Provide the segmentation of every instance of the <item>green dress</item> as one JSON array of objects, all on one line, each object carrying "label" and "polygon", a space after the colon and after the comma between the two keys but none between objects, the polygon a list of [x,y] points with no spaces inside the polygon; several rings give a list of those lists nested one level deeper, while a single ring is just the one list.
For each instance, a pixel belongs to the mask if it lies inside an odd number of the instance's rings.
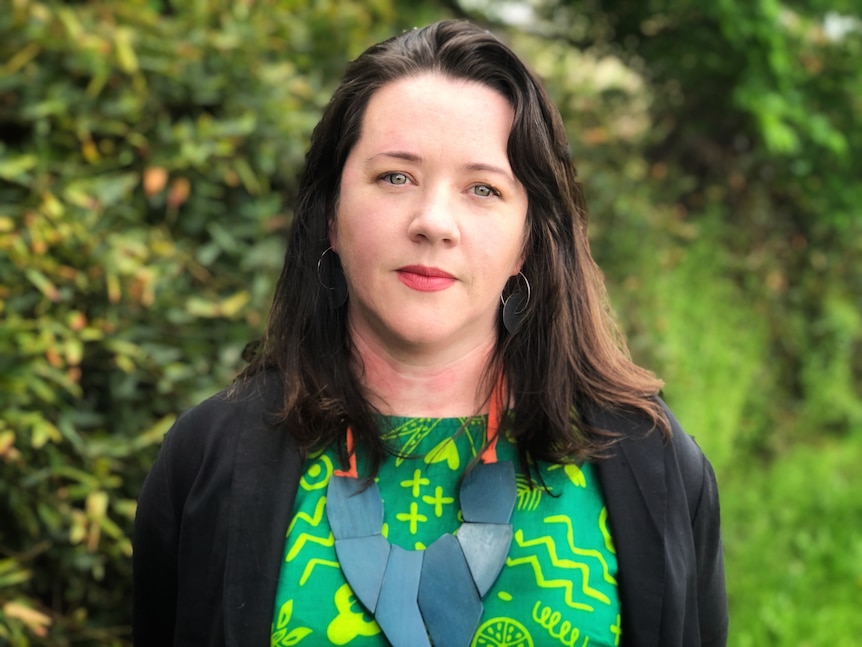
[{"label": "green dress", "polygon": [[[569,647],[595,647],[620,645],[621,633],[620,607],[616,581],[617,563],[599,482],[593,466],[537,464],[548,490],[530,489],[524,475],[518,474],[518,495],[512,519],[514,535],[505,567],[483,600],[484,612],[472,642],[472,647],[507,647],[560,644]],[[389,645],[374,619],[354,596],[338,565],[325,507],[327,485],[337,463],[332,449],[313,456],[307,460],[294,506],[294,515],[288,530],[275,603],[271,646],[334,644],[355,647],[377,647]],[[459,477],[484,444],[485,417],[440,419],[385,417],[380,421],[387,437],[409,457],[388,459],[376,479],[384,505],[384,534],[392,544],[411,550],[424,549],[442,534],[456,531],[460,524],[458,497]],[[511,460],[517,465],[515,445],[502,437],[497,446],[498,461]],[[358,457],[359,475],[364,473],[361,453]]]}]

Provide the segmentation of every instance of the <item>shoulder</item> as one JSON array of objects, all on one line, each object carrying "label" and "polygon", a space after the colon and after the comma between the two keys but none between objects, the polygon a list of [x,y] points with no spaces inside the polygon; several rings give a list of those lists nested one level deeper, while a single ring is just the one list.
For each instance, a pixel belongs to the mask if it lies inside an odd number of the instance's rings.
[{"label": "shoulder", "polygon": [[166,434],[165,442],[196,446],[202,448],[214,443],[224,442],[240,428],[250,425],[271,425],[276,417],[283,392],[283,382],[274,372],[262,372],[230,386],[183,412]]},{"label": "shoulder", "polygon": [[694,517],[701,500],[704,488],[715,480],[712,468],[703,452],[697,444],[693,437],[685,432],[669,408],[662,401],[671,429],[671,433],[668,445],[671,451],[673,463],[678,469],[688,499],[691,516]]},{"label": "shoulder", "polygon": [[662,433],[646,414],[625,409],[608,407],[590,409],[586,415],[591,425],[609,432],[615,436],[618,442],[625,445],[633,443],[643,450],[652,452],[673,453],[686,470],[697,471],[703,467],[704,456],[692,437],[686,433],[673,413],[661,398],[655,396],[655,400],[661,409],[668,424],[669,430],[667,434]]},{"label": "shoulder", "polygon": [[606,460],[611,463],[622,463],[635,474],[662,480],[665,486],[674,488],[679,487],[684,493],[692,517],[696,514],[705,490],[713,490],[715,478],[713,471],[706,457],[691,435],[686,432],[664,401],[657,397],[656,401],[663,411],[669,426],[669,434],[663,434],[646,415],[625,410],[607,408],[593,410],[590,415],[590,423],[612,433],[618,438]]},{"label": "shoulder", "polygon": [[259,436],[276,426],[277,414],[283,395],[283,383],[276,373],[262,372],[226,388],[182,413],[166,434],[155,465],[161,466],[179,478],[190,478],[199,471],[230,463],[233,459],[239,437]]},{"label": "shoulder", "polygon": [[[662,434],[645,415],[610,410],[599,412],[590,422],[616,434],[618,438],[607,458],[597,463],[620,565],[623,608],[629,607],[628,624],[630,634],[655,630],[657,617],[663,630],[681,632],[679,643],[668,640],[668,644],[695,644],[694,631],[700,634],[700,645],[724,645],[727,633],[727,609],[720,525],[720,507],[715,475],[709,462],[692,437],[687,434],[667,406],[658,399],[670,428],[670,435]],[[660,609],[652,606],[644,590],[650,588],[662,603]]]},{"label": "shoulder", "polygon": [[171,515],[171,519],[161,519],[162,526],[177,523],[190,498],[208,501],[207,505],[224,504],[233,486],[239,467],[254,474],[255,462],[263,463],[281,455],[285,447],[285,434],[279,434],[276,413],[282,400],[283,383],[275,373],[261,373],[225,389],[182,413],[168,431],[142,486],[138,501],[138,517],[146,519]]}]

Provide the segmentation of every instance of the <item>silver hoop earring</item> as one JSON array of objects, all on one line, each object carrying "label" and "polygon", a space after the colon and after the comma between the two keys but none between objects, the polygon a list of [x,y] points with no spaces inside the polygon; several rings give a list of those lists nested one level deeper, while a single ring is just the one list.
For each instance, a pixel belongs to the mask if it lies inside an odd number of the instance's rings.
[{"label": "silver hoop earring", "polygon": [[[337,255],[331,247],[328,247],[320,256],[317,263],[317,273],[318,281],[322,287],[326,290],[327,299],[331,310],[337,310],[346,303],[348,296],[348,288],[346,280]],[[328,263],[324,263],[324,259],[329,252],[332,252],[333,257],[337,260]]]},{"label": "silver hoop earring", "polygon": [[519,280],[517,288],[505,299],[501,293],[503,325],[510,334],[515,334],[523,323],[525,313],[531,298],[531,286],[525,275],[519,271],[517,278],[523,279],[523,290]]}]

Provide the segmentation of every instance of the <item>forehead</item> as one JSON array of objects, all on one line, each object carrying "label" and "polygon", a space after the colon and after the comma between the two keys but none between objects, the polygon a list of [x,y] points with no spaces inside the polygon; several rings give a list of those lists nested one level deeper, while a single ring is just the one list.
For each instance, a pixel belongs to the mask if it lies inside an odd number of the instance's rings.
[{"label": "forehead", "polygon": [[433,143],[446,138],[448,145],[457,144],[459,148],[473,146],[491,147],[505,152],[514,117],[512,106],[501,93],[487,85],[474,81],[454,78],[438,73],[429,72],[394,80],[384,85],[372,94],[364,112],[360,133],[360,143],[368,144],[369,140],[408,143]]},{"label": "forehead", "polygon": [[373,92],[369,100],[368,108],[375,104],[387,103],[397,100],[408,102],[417,99],[428,102],[429,97],[433,99],[428,105],[429,109],[441,105],[456,105],[462,103],[468,103],[480,96],[485,100],[489,100],[505,105],[511,110],[511,103],[501,92],[489,85],[473,79],[457,78],[441,72],[424,71],[418,73],[401,77],[386,83]]}]

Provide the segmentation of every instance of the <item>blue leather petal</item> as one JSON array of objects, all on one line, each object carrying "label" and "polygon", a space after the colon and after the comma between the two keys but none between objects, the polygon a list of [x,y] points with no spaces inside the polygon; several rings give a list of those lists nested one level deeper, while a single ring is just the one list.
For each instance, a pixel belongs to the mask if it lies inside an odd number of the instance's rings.
[{"label": "blue leather petal", "polygon": [[383,522],[384,506],[377,486],[374,482],[365,488],[366,482],[355,478],[332,475],[328,484],[326,512],[333,534],[337,539],[345,539],[371,536],[380,534]]},{"label": "blue leather petal", "polygon": [[452,535],[446,533],[426,549],[418,595],[419,604],[426,627],[435,646],[446,647],[468,647],[482,616],[483,606],[458,540]]},{"label": "blue leather petal", "polygon": [[424,551],[407,551],[396,545],[392,545],[375,614],[376,621],[393,647],[431,647],[418,604],[418,591]]},{"label": "blue leather petal", "polygon": [[466,522],[502,524],[509,523],[517,497],[517,487],[514,466],[510,460],[501,462],[477,465],[465,476],[460,491],[460,501],[463,518]]},{"label": "blue leather petal", "polygon": [[408,551],[390,543],[381,534],[384,510],[378,487],[352,477],[332,476],[328,485],[326,507],[339,563],[357,598],[374,617],[392,647],[430,647],[432,638],[436,647],[465,647],[469,645],[483,613],[482,598],[492,586],[504,566],[512,538],[512,528],[509,523],[517,498],[514,464],[506,462],[478,465],[465,476],[460,489],[460,500],[464,521],[456,536],[444,534],[424,551]]},{"label": "blue leather petal", "polygon": [[335,549],[341,568],[355,595],[372,615],[375,611],[390,551],[390,545],[387,539],[381,535],[367,537],[360,537],[348,539],[335,539]]}]

